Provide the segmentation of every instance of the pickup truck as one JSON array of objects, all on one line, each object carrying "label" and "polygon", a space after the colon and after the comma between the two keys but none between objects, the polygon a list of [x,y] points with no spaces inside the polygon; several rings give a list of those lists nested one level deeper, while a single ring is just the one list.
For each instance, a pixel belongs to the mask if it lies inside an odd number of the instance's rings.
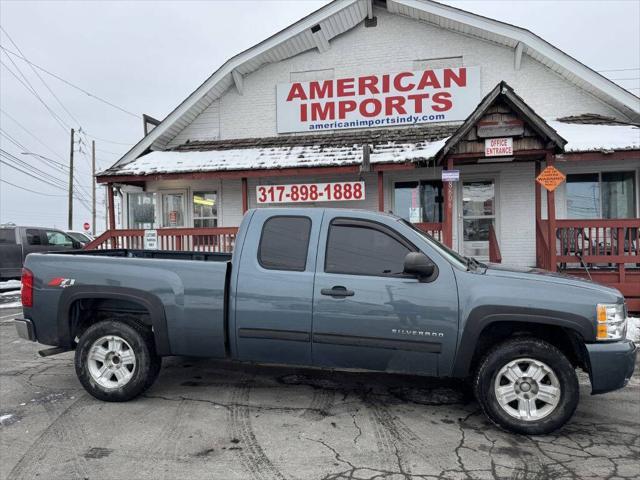
[{"label": "pickup truck", "polygon": [[0,225],[0,280],[15,278],[19,278],[24,260],[29,253],[77,249],[82,248],[82,244],[66,233],[56,229],[36,227]]},{"label": "pickup truck", "polygon": [[625,338],[627,314],[623,296],[616,290],[578,279],[531,269],[509,269],[461,256],[403,220],[388,214],[344,209],[270,208],[247,211],[237,234],[233,254],[136,250],[110,250],[28,255],[22,277],[24,316],[16,325],[21,337],[57,347],[40,353],[49,354],[75,349],[75,371],[88,393],[104,401],[127,401],[151,386],[160,371],[162,356],[179,355],[225,358],[243,362],[349,369],[468,379],[485,414],[499,426],[518,433],[541,434],[552,432],[570,419],[580,399],[576,368],[589,373],[593,395],[625,387],[635,368],[636,345]]}]

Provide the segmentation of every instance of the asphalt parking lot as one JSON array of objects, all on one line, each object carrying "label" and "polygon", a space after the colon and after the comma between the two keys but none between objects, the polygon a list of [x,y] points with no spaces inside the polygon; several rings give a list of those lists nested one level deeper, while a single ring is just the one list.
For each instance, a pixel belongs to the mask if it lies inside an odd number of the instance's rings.
[{"label": "asphalt parking lot", "polygon": [[0,478],[15,479],[367,479],[447,479],[640,478],[640,375],[636,374],[626,389],[603,396],[590,397],[587,378],[581,376],[582,398],[574,419],[554,436],[528,437],[505,433],[490,425],[457,383],[411,377],[267,367],[246,366],[201,359],[167,358],[159,379],[144,397],[125,404],[103,403],[85,394],[74,374],[72,353],[41,359],[36,352],[44,347],[18,338],[11,320],[20,310],[0,309]]}]

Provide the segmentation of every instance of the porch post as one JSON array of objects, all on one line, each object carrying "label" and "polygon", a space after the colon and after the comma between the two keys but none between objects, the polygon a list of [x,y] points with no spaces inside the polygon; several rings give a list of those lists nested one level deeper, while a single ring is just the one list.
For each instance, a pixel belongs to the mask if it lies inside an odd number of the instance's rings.
[{"label": "porch post", "polygon": [[[534,181],[535,195],[535,223],[534,227],[536,234],[536,268],[544,268],[542,250],[538,234],[538,229],[542,218],[541,191],[541,185],[536,181]],[[535,173],[534,177],[536,180],[541,171],[541,162],[537,160],[535,162]]]},{"label": "porch post", "polygon": [[115,217],[115,210],[114,191],[112,182],[107,184],[108,217],[109,225],[109,229],[111,233],[111,238],[110,240],[111,244],[111,248],[114,249],[117,247],[115,233],[116,226]]},{"label": "porch post", "polygon": [[[453,191],[452,182],[446,181],[443,186],[444,202],[444,214],[442,236],[442,240],[444,244],[451,248],[453,243],[453,236],[452,232],[453,226]],[[446,170],[453,170],[453,158],[447,158]]]},{"label": "porch post", "polygon": [[242,189],[242,211],[243,215],[247,212],[248,208],[248,190],[247,179],[246,177],[242,177],[241,181]]},{"label": "porch post", "polygon": [[114,195],[113,184],[107,184],[108,196],[107,194],[108,200],[108,207],[109,229],[112,230],[116,230],[114,199]]},{"label": "porch post", "polygon": [[[556,252],[556,217],[555,196],[555,192],[547,190],[547,199],[548,231],[549,261],[549,269],[553,272],[557,271]],[[553,166],[555,162],[555,156],[553,153],[547,152],[546,157],[546,166]]]},{"label": "porch post", "polygon": [[384,175],[383,171],[378,171],[378,181],[377,185],[378,203],[378,209],[380,212],[384,212]]}]

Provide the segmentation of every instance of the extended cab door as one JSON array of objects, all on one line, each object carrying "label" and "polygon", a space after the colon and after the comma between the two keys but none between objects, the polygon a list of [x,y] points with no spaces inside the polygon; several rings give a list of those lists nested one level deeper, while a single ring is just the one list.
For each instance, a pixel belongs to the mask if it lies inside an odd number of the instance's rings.
[{"label": "extended cab door", "polygon": [[[392,217],[375,216],[360,212],[337,212],[332,210],[325,213],[320,237],[314,295],[313,336],[313,363],[319,366],[353,368],[425,374],[429,375],[446,374],[450,367],[455,349],[458,324],[458,298],[455,280],[451,265],[421,245],[420,236]],[[437,265],[437,274],[433,280],[423,284],[416,278],[403,274],[404,259],[408,252],[422,250]]]},{"label": "extended cab door", "polygon": [[311,333],[313,290],[317,245],[323,210],[300,210],[300,215],[289,209],[285,211],[265,208],[253,212],[241,249],[239,261],[234,295],[235,303],[234,315],[236,320],[230,323],[236,344],[233,354],[241,360],[271,363],[311,364]]}]

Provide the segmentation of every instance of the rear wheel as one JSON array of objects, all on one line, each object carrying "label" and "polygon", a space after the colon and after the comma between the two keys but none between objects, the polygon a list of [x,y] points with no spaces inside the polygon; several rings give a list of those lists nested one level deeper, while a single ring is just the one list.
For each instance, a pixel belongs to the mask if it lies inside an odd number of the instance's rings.
[{"label": "rear wheel", "polygon": [[561,427],[571,418],[577,406],[579,398],[579,388],[575,370],[564,354],[554,346],[541,340],[532,338],[523,338],[510,340],[496,347],[485,356],[476,373],[474,380],[474,393],[484,412],[496,425],[511,431],[524,434],[547,434]]},{"label": "rear wheel", "polygon": [[161,365],[161,358],[156,354],[152,332],[137,323],[107,320],[92,325],[80,336],[75,355],[75,366],[78,377],[84,388],[96,398],[107,401],[127,401],[143,393],[157,378]]}]

